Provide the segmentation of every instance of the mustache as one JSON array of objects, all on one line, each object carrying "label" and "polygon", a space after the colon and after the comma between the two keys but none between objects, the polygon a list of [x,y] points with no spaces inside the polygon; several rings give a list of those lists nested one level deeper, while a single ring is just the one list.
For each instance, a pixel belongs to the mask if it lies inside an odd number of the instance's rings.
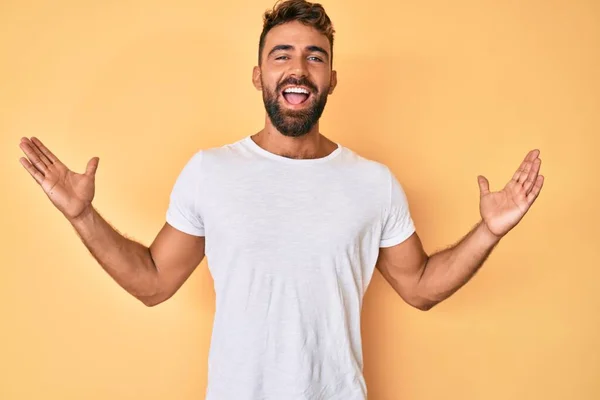
[{"label": "mustache", "polygon": [[316,93],[318,92],[318,90],[315,84],[314,84],[305,77],[297,78],[293,77],[289,77],[280,83],[277,87],[277,93],[281,92],[284,86],[289,85],[304,86],[308,88],[312,91]]}]

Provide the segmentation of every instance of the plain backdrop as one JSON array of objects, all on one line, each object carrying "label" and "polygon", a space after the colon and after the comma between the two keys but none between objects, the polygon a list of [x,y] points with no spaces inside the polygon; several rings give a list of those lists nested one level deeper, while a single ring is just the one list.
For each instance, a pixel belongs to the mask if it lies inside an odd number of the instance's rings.
[{"label": "plain backdrop", "polygon": [[[389,165],[405,188],[418,231],[429,253],[458,241],[479,220],[477,174],[486,175],[494,191],[505,185],[529,149],[539,148],[546,182],[541,195],[524,220],[504,239],[475,278],[451,298],[426,313],[408,307],[376,271],[365,300],[362,326],[369,400],[484,399],[592,400],[600,398],[600,214],[598,210],[600,160],[600,3],[594,0],[518,1],[391,1],[325,0],[324,4],[336,27],[334,64],[340,84],[326,107],[321,132],[362,155]],[[5,0],[0,2],[0,173],[1,184],[0,319],[0,398],[6,400],[39,399],[204,399],[206,366],[214,308],[212,281],[204,261],[175,296],[157,307],[147,308],[119,287],[91,257],[73,230],[18,161],[20,137],[38,136],[65,164],[82,173],[89,158],[100,156],[95,206],[118,230],[148,246],[163,224],[170,190],[182,166],[199,149],[228,144],[261,129],[265,118],[261,94],[250,84],[264,11],[273,5],[271,0],[187,1],[146,1]]]}]

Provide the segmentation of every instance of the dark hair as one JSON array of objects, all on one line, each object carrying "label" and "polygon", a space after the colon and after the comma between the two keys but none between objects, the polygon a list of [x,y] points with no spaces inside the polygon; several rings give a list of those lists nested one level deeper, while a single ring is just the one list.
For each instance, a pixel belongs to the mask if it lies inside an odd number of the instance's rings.
[{"label": "dark hair", "polygon": [[262,52],[264,48],[265,40],[267,34],[272,28],[285,23],[293,21],[298,21],[317,30],[327,37],[330,43],[331,51],[331,63],[333,59],[334,28],[330,19],[322,5],[317,3],[311,3],[305,0],[288,0],[284,1],[278,1],[272,9],[265,12],[263,18],[263,29],[260,37],[259,46],[258,61],[260,66]]}]

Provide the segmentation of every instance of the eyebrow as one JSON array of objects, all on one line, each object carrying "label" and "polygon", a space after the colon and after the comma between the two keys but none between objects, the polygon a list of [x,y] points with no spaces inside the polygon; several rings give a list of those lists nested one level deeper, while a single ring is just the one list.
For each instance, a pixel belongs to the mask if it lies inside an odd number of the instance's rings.
[{"label": "eyebrow", "polygon": [[[329,54],[326,50],[319,46],[314,45],[310,45],[305,48],[307,51],[312,52],[317,52],[321,53],[327,57],[328,58],[329,58]],[[292,45],[281,44],[273,47],[268,54],[268,56],[277,51],[286,50],[293,50],[295,47]]]}]

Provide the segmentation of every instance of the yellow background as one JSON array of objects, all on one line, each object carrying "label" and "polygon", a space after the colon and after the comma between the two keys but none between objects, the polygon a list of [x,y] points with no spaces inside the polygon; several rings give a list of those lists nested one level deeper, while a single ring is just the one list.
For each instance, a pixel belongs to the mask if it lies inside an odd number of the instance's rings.
[{"label": "yellow background", "polygon": [[[377,272],[364,302],[363,325],[366,376],[371,400],[480,399],[600,399],[599,145],[600,125],[600,1],[383,1],[333,0],[323,2],[337,29],[334,64],[339,74],[339,87],[329,101],[321,126],[323,133],[363,155],[389,165],[405,187],[418,230],[428,251],[438,250],[460,239],[478,220],[478,173],[487,176],[493,189],[502,188],[529,149],[540,148],[546,182],[540,198],[520,225],[506,237],[477,276],[453,297],[426,313],[407,307]],[[89,254],[72,229],[18,162],[20,137],[37,135],[70,167],[82,173],[89,158],[100,156],[95,207],[120,231],[148,246],[162,225],[172,184],[185,162],[198,149],[229,143],[261,129],[265,115],[260,94],[251,85],[263,12],[273,1],[28,1],[0,1],[0,148],[2,196],[0,271],[0,399],[199,399],[204,397],[207,355],[214,309],[212,282],[204,261],[179,292],[165,304],[148,309],[113,282]]]}]

